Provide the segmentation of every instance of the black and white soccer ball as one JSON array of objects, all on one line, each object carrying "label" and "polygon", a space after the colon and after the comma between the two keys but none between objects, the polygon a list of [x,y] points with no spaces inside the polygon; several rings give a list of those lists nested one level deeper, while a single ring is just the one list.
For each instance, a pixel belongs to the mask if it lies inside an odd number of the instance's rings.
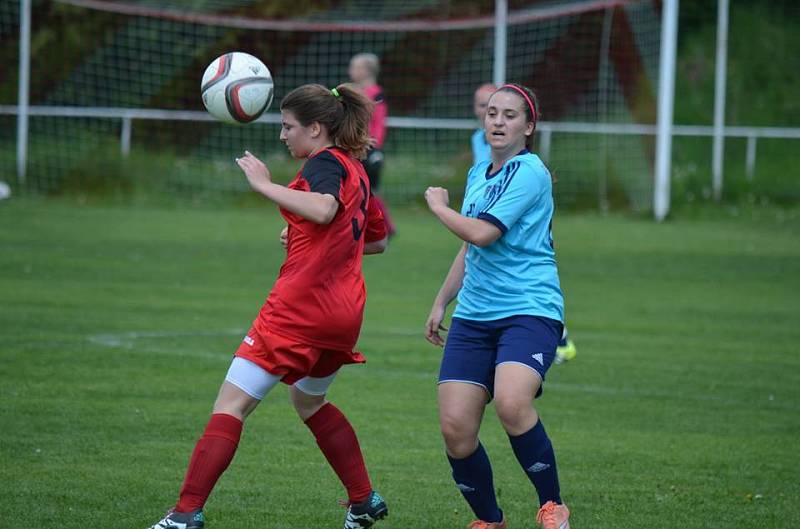
[{"label": "black and white soccer ball", "polygon": [[273,79],[267,66],[257,58],[244,52],[229,52],[215,59],[205,70],[201,84],[201,96],[205,107],[215,118],[228,123],[250,123],[260,116],[271,106],[274,90]]}]

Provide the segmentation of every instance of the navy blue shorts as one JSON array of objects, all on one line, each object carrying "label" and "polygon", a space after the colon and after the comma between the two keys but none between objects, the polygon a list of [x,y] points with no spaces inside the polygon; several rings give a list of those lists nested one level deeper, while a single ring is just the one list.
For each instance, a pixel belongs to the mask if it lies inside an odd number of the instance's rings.
[{"label": "navy blue shorts", "polygon": [[[524,315],[519,315],[492,321],[479,321],[456,318],[452,319],[445,346],[438,379],[439,383],[453,381],[472,383],[484,387],[492,397],[494,393],[495,367],[502,363],[511,362],[525,365],[536,371],[544,381],[546,372],[554,360],[557,345],[562,336],[563,324],[558,321],[543,317]],[[537,397],[543,392],[540,386]]]}]

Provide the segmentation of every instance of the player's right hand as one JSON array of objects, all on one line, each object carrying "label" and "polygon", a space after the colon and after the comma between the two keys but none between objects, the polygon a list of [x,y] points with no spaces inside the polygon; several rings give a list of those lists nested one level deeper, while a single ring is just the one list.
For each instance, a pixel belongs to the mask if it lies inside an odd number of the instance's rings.
[{"label": "player's right hand", "polygon": [[444,318],[445,310],[444,308],[437,305],[434,305],[426,322],[425,329],[425,339],[434,345],[441,347],[445,344],[445,339],[441,336],[440,331],[447,331],[447,328],[442,325],[442,322]]},{"label": "player's right hand", "polygon": [[424,197],[431,211],[435,211],[436,207],[442,206],[447,207],[449,204],[449,195],[447,190],[441,187],[428,187],[424,194]]},{"label": "player's right hand", "polygon": [[288,249],[288,226],[283,228],[280,234],[280,243],[282,247],[286,250]]},{"label": "player's right hand", "polygon": [[236,158],[235,161],[244,172],[250,185],[254,190],[263,194],[265,193],[265,188],[271,186],[271,173],[264,163],[248,151],[245,151],[244,156],[240,158]]}]

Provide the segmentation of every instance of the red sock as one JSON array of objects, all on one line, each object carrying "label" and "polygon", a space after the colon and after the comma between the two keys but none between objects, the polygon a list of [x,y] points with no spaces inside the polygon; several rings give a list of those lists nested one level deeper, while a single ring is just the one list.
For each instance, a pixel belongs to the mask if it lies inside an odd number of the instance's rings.
[{"label": "red sock", "polygon": [[238,445],[243,425],[242,421],[235,417],[225,414],[212,414],[203,435],[195,446],[180,493],[179,500],[175,508],[176,512],[189,512],[203,507],[211,491],[219,478],[228,466],[234,455]]},{"label": "red sock", "polygon": [[351,503],[360,503],[368,498],[372,489],[356,434],[345,416],[333,404],[327,403],[305,422],[315,436],[318,445],[333,469],[346,489]]}]

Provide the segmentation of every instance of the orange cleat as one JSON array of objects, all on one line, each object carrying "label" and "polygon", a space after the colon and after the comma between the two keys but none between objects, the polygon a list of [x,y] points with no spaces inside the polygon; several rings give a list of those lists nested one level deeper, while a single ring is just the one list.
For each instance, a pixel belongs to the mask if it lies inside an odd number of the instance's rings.
[{"label": "orange cleat", "polygon": [[549,501],[539,509],[537,516],[536,521],[542,525],[542,529],[570,529],[569,520],[569,511],[566,505],[556,503],[552,501]]},{"label": "orange cleat", "polygon": [[507,529],[505,518],[500,522],[487,522],[480,520],[476,520],[470,523],[467,527],[469,529]]}]

